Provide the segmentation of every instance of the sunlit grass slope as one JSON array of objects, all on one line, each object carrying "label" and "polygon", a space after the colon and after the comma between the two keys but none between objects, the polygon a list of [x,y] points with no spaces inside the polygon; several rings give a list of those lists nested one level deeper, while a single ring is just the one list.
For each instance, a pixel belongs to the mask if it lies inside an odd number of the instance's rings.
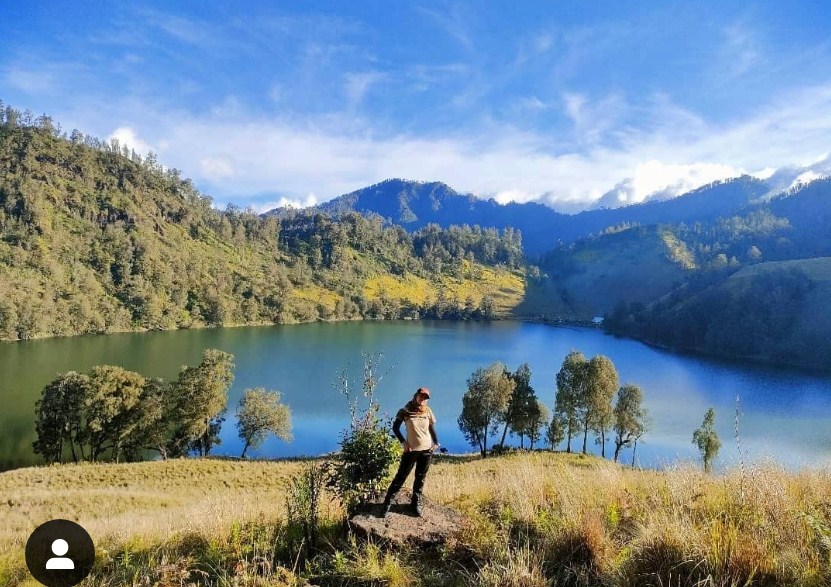
[{"label": "sunlit grass slope", "polygon": [[519,270],[510,270],[505,268],[491,267],[463,260],[461,276],[441,275],[439,279],[431,280],[410,274],[403,276],[384,274],[377,274],[367,279],[364,285],[363,295],[370,299],[377,299],[383,296],[387,298],[418,305],[433,303],[441,294],[449,301],[454,301],[463,306],[469,298],[476,307],[481,303],[483,297],[488,296],[494,300],[495,316],[506,317],[514,315],[514,311],[524,299],[526,286],[523,272]]},{"label": "sunlit grass slope", "polygon": [[288,479],[304,465],[297,462],[241,462],[194,460],[114,465],[63,466],[23,469],[0,474],[0,553],[0,585],[27,584],[22,552],[26,536],[38,523],[57,516],[76,520],[90,530],[99,548],[98,563],[87,585],[211,584],[216,585],[290,585],[296,575],[310,577],[315,584],[364,585],[624,585],[828,585],[831,578],[831,476],[828,470],[786,472],[774,466],[747,466],[712,477],[689,465],[661,472],[628,469],[594,457],[536,452],[482,460],[477,458],[437,459],[425,487],[429,497],[462,510],[471,520],[459,538],[436,552],[418,552],[412,547],[389,549],[348,539],[340,523],[342,512],[335,502],[325,503],[322,549],[301,564],[284,521]]}]

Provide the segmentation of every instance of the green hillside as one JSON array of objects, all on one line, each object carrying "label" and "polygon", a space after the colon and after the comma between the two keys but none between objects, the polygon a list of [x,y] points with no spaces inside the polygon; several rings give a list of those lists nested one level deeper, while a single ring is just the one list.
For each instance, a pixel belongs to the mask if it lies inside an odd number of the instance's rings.
[{"label": "green hillside", "polygon": [[767,262],[743,268],[698,291],[688,285],[645,308],[619,307],[609,316],[608,325],[613,332],[637,337],[674,348],[722,356],[755,360],[763,362],[828,370],[831,364],[831,257],[809,259]]},{"label": "green hillside", "polygon": [[[294,214],[278,219],[231,207],[221,212],[175,169],[164,169],[152,154],[144,159],[115,142],[105,143],[75,131],[68,137],[61,135],[47,117],[27,121],[9,108],[0,114],[0,339],[11,340],[135,330],[279,323],[340,319],[422,317],[479,318],[506,315],[522,300],[524,289],[521,246],[514,232],[462,227],[445,230],[432,226],[411,235],[378,219],[348,213],[335,222],[323,214]],[[392,278],[397,287],[375,287]]]},{"label": "green hillside", "polygon": [[694,268],[696,264],[685,247],[669,229],[654,226],[633,228],[606,234],[600,237],[583,240],[549,254],[542,264],[555,285],[569,317],[585,320],[604,315],[620,303],[647,303],[666,293],[676,283],[684,278],[685,273]]}]

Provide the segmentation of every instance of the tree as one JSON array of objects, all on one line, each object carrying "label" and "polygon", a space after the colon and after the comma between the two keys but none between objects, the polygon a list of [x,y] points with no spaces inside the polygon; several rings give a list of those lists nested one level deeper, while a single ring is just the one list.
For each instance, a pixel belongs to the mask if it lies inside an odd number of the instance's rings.
[{"label": "tree", "polygon": [[514,373],[505,372],[514,383],[514,388],[509,399],[508,406],[505,414],[503,431],[500,444],[504,446],[508,428],[521,437],[521,444],[527,432],[532,419],[537,415],[536,408],[537,397],[530,384],[531,374],[530,366],[524,362]]},{"label": "tree", "polygon": [[578,431],[581,421],[580,404],[581,398],[585,395],[584,390],[586,383],[586,375],[588,362],[583,354],[578,351],[571,351],[565,358],[559,371],[556,376],[555,414],[559,415],[564,425],[567,442],[567,452],[571,452],[571,439]]},{"label": "tree", "polygon": [[34,450],[49,462],[61,461],[68,450],[75,462],[82,460],[96,461],[108,457],[116,461],[121,459],[138,460],[146,449],[163,447],[166,443],[167,425],[165,404],[166,386],[161,379],[147,380],[138,373],[127,371],[120,367],[101,365],[92,368],[88,374],[70,372],[61,374],[44,388],[41,398],[36,405],[36,430],[38,439],[33,443]]},{"label": "tree", "polygon": [[553,450],[562,442],[565,437],[566,427],[565,417],[561,413],[554,412],[546,431],[546,440],[548,443],[551,450]]},{"label": "tree", "polygon": [[81,436],[84,427],[81,421],[81,405],[86,392],[88,379],[86,375],[71,371],[59,375],[43,389],[41,397],[36,403],[36,411],[35,426],[37,439],[33,444],[34,452],[41,455],[48,463],[62,462],[65,449],[68,445],[74,462],[85,458]]},{"label": "tree", "polygon": [[693,443],[697,445],[702,457],[705,472],[709,473],[711,470],[712,462],[716,457],[721,446],[721,442],[717,433],[714,428],[715,410],[711,406],[705,415],[702,425],[694,431],[693,438]]},{"label": "tree", "polygon": [[622,448],[632,446],[644,433],[648,426],[647,414],[646,409],[642,406],[643,398],[643,391],[637,385],[627,384],[620,388],[614,411],[614,418],[615,446],[614,461],[617,462]]},{"label": "tree", "polygon": [[586,443],[587,433],[590,428],[598,435],[598,441],[601,445],[601,454],[605,459],[605,446],[606,434],[613,424],[613,416],[612,401],[619,386],[619,376],[611,360],[603,355],[597,355],[590,360],[587,369],[587,380],[584,389],[586,394],[581,403],[585,406],[584,427],[583,454],[586,454]]},{"label": "tree", "polygon": [[138,421],[131,436],[123,441],[122,446],[125,459],[131,461],[141,460],[144,452],[151,450],[158,451],[163,459],[167,457],[167,449],[171,429],[170,412],[168,408],[170,401],[170,385],[160,378],[147,378],[142,390],[142,394],[138,408]]},{"label": "tree", "polygon": [[184,366],[177,379],[171,386],[173,419],[177,423],[170,449],[172,456],[182,455],[192,450],[203,456],[208,454],[213,446],[218,443],[218,431],[222,423],[227,401],[227,392],[233,380],[234,356],[216,349],[208,349],[204,351],[201,363],[196,367]]},{"label": "tree", "polygon": [[89,459],[94,462],[107,450],[111,451],[113,460],[118,461],[125,445],[133,445],[135,441],[134,436],[141,424],[141,412],[139,408],[146,383],[145,378],[137,373],[129,371],[117,366],[99,365],[91,369],[86,384],[87,390],[83,397],[82,407],[85,416],[86,426],[82,436],[89,447]]},{"label": "tree", "polygon": [[468,380],[468,390],[462,398],[463,406],[462,412],[458,419],[459,427],[468,442],[473,446],[479,448],[483,457],[487,456],[488,437],[496,432],[498,425],[506,415],[509,401],[515,385],[509,376],[509,372],[501,362],[495,362],[488,367],[476,369]]},{"label": "tree", "polygon": [[240,438],[245,442],[240,458],[244,458],[248,448],[258,448],[270,433],[275,435],[287,442],[292,439],[292,431],[291,411],[289,407],[281,403],[281,394],[277,391],[269,391],[261,387],[253,389],[248,389],[244,391],[237,410],[237,426]]},{"label": "tree", "polygon": [[546,425],[549,419],[549,412],[546,406],[540,400],[536,400],[536,408],[529,420],[529,425],[527,432],[530,443],[530,449],[534,449],[534,444],[540,440],[542,436],[543,429]]}]

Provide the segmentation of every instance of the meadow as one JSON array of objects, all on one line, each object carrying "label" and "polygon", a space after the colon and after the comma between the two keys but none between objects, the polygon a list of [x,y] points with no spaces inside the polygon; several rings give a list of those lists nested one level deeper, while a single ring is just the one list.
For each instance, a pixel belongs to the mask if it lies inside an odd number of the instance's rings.
[{"label": "meadow", "polygon": [[547,585],[671,586],[824,585],[831,583],[831,470],[816,469],[788,472],[772,464],[746,464],[716,475],[706,475],[691,463],[663,471],[632,469],[596,458],[562,453],[536,452],[493,457],[438,457],[430,472],[425,492],[430,499],[455,507],[467,515],[468,523],[440,549],[380,545],[348,534],[338,501],[326,498],[321,508],[320,541],[311,549],[285,520],[290,480],[309,464],[302,461],[240,461],[189,459],[131,464],[71,465],[21,469],[0,474],[0,585],[36,585],[26,572],[23,551],[28,533],[43,520],[60,517],[80,522],[97,542],[97,566],[82,585],[375,585],[404,586],[484,585],[533,587]]}]

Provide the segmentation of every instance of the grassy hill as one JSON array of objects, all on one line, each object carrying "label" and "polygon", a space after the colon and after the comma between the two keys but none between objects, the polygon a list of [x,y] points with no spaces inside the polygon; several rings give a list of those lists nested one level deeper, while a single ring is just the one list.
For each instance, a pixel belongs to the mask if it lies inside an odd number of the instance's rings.
[{"label": "grassy hill", "polygon": [[420,551],[412,547],[390,548],[356,539],[345,533],[338,502],[323,499],[320,548],[304,553],[296,530],[286,520],[286,501],[293,476],[305,465],[300,462],[236,462],[198,459],[113,465],[58,466],[22,469],[1,474],[0,585],[35,585],[24,568],[23,547],[28,534],[38,523],[57,516],[75,520],[89,530],[99,551],[93,574],[83,585],[299,585],[307,579],[318,585],[462,586],[635,585],[770,585],[821,586],[831,581],[828,543],[831,538],[831,478],[827,471],[786,472],[771,466],[748,466],[716,476],[704,475],[697,467],[683,466],[661,472],[628,469],[597,458],[553,453],[526,453],[493,458],[437,457],[425,487],[428,497],[461,510],[470,520],[458,538],[437,551]]}]

